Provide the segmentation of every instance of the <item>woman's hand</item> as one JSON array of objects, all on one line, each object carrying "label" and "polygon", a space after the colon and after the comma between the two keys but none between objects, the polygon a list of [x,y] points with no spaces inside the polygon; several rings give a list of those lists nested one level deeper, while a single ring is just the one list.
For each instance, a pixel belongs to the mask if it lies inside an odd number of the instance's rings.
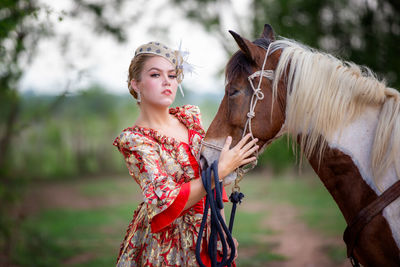
[{"label": "woman's hand", "polygon": [[[235,239],[237,238],[232,237],[234,242],[235,248],[235,256],[233,260],[234,261],[237,259],[238,255],[238,247],[239,245],[237,240]],[[231,254],[231,250],[232,249],[228,248],[228,258],[229,258]]]},{"label": "woman's hand", "polygon": [[[237,238],[232,237],[234,243],[235,249],[235,255],[233,259],[234,262],[237,259],[238,255],[238,247],[239,245],[237,240],[235,239]],[[227,252],[227,258],[229,259],[231,255],[231,249],[232,248],[228,247]],[[223,256],[222,251],[219,251],[221,257]],[[225,237],[226,239],[226,236]]]},{"label": "woman's hand", "polygon": [[218,171],[219,179],[222,180],[230,173],[234,171],[235,169],[252,161],[256,160],[255,156],[249,157],[260,147],[255,143],[259,140],[256,138],[246,144],[246,143],[251,136],[250,132],[238,142],[236,146],[229,150],[232,140],[232,139],[229,135],[226,140],[223,148],[220,155],[218,165]]},{"label": "woman's hand", "polygon": [[[234,262],[237,259],[238,255],[238,247],[239,245],[237,240],[232,235],[233,243],[234,241],[235,250],[235,254],[233,260]],[[231,255],[232,250],[231,249],[228,245],[227,252],[227,258],[229,259]],[[223,254],[221,250],[218,251],[221,257],[223,256]],[[227,238],[225,234],[225,239],[227,242]],[[219,245],[220,245],[222,246],[223,245],[219,243]],[[218,242],[220,242],[219,240]]]}]

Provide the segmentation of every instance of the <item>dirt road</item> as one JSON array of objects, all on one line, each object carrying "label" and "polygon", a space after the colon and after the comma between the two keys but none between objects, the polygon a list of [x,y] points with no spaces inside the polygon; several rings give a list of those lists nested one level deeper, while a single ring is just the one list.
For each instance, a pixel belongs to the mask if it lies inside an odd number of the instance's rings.
[{"label": "dirt road", "polygon": [[[297,209],[290,205],[282,204],[275,205],[251,201],[244,202],[240,209],[250,211],[268,213],[262,223],[266,227],[272,230],[275,234],[263,237],[263,241],[274,244],[272,252],[282,255],[287,259],[283,261],[269,262],[267,266],[276,267],[311,267],[315,266],[334,267],[350,267],[351,265],[346,258],[341,262],[333,261],[328,255],[327,250],[331,247],[335,247],[343,245],[343,241],[340,237],[334,238],[328,238],[307,227],[307,225],[299,219]],[[252,256],[250,255],[242,255],[245,256]]]}]

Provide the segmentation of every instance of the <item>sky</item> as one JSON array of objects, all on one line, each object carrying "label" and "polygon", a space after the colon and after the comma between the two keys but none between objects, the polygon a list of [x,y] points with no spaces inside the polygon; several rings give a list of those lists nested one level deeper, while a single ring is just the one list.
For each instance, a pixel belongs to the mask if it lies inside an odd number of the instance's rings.
[{"label": "sky", "polygon": [[[67,0],[39,0],[48,5],[52,12],[40,15],[41,19],[48,19],[53,22],[56,37],[41,41],[38,46],[37,54],[27,68],[20,83],[21,92],[32,91],[39,93],[59,94],[68,88],[70,93],[97,83],[108,91],[119,94],[128,93],[127,82],[128,68],[136,47],[148,42],[157,40],[176,50],[181,42],[183,50],[189,51],[188,62],[194,66],[196,72],[186,75],[182,87],[201,93],[211,93],[222,94],[224,89],[224,78],[218,74],[224,67],[228,60],[222,47],[218,40],[200,26],[186,19],[181,11],[169,4],[168,0],[150,1],[128,1],[129,5],[121,11],[120,17],[129,16],[137,12],[138,3],[152,3],[149,7],[143,8],[144,12],[139,21],[126,26],[128,37],[127,42],[119,44],[112,37],[93,33],[88,25],[89,20],[80,18],[76,19],[65,17],[62,21],[58,21],[58,16],[70,7],[71,1]],[[65,54],[62,53],[58,43],[69,34],[69,48]],[[233,28],[227,28],[235,23],[227,17],[225,24],[229,25],[225,30],[228,37],[228,31]],[[165,24],[169,25],[167,34],[161,29]],[[234,7],[240,10],[247,1],[243,1],[240,5]]]}]

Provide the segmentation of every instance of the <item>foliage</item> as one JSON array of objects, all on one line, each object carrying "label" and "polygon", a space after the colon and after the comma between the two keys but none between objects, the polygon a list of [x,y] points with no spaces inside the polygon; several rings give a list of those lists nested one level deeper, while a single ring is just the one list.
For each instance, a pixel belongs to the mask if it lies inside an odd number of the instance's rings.
[{"label": "foliage", "polygon": [[[42,120],[37,117],[27,123],[22,123],[20,114],[24,107],[18,89],[18,83],[26,67],[35,55],[36,49],[40,41],[54,36],[53,31],[53,22],[48,18],[54,13],[49,6],[38,0],[6,0],[0,2],[0,137],[0,247],[0,265],[8,265],[10,253],[15,242],[13,238],[18,231],[20,219],[9,217],[11,206],[20,196],[18,186],[26,183],[24,173],[13,171],[17,169],[12,159],[12,153],[11,149],[15,143],[18,135],[22,134],[22,130],[29,128],[33,121]],[[108,10],[120,7],[124,0],[110,2],[104,1],[96,3],[85,0],[70,0],[73,8],[58,16],[60,22],[65,16],[76,17],[83,15],[89,15],[90,19],[94,21],[93,25],[96,32],[108,34],[115,37],[119,41],[125,41],[125,35],[122,27],[116,23],[115,17],[110,17]],[[54,144],[60,142],[60,133],[57,128],[53,127],[48,136],[50,143]],[[58,154],[54,149],[47,154],[49,160],[45,169],[49,172],[53,167]],[[37,163],[40,159],[33,156],[31,164]],[[59,98],[56,98],[54,103],[59,103]],[[40,149],[40,144],[34,144]],[[35,140],[30,140],[32,144]]]},{"label": "foliage", "polygon": [[[64,101],[59,103],[47,120],[36,123],[19,135],[18,142],[14,145],[12,150],[13,172],[22,174],[27,178],[38,178],[42,179],[70,177],[94,174],[116,172],[120,171],[124,165],[120,155],[112,145],[113,140],[122,129],[132,125],[132,121],[138,111],[135,104],[129,97],[112,95],[95,86],[76,95],[66,97]],[[22,115],[29,118],[29,114],[36,114],[45,109],[54,97],[32,95],[23,97],[24,108]]]},{"label": "foliage", "polygon": [[294,166],[296,162],[296,158],[295,154],[292,150],[291,144],[288,144],[288,139],[286,135],[276,141],[270,144],[266,149],[260,156],[258,160],[258,165],[262,167],[268,167],[272,169],[276,173],[280,173],[287,169],[291,166]]},{"label": "foliage", "polygon": [[[17,125],[19,121],[19,112],[21,108],[20,98],[18,90],[18,82],[26,66],[35,55],[36,49],[41,40],[54,37],[53,29],[54,25],[49,16],[54,13],[50,7],[38,1],[18,0],[13,1],[10,0],[1,2],[0,9],[2,15],[0,19],[0,105],[1,109],[0,126],[0,168],[4,170],[6,161],[13,138],[19,129]],[[70,0],[75,4],[72,10],[59,15],[60,21],[66,16],[76,17],[86,12],[93,16],[95,30],[102,33],[107,33],[115,36],[117,40],[121,41],[125,40],[123,31],[120,26],[112,24],[110,19],[105,16],[107,8],[116,8],[121,5],[122,1],[116,1],[115,3],[107,5],[106,3],[92,4],[91,1],[77,0]]]},{"label": "foliage", "polygon": [[188,18],[200,24],[208,31],[221,40],[228,54],[232,53],[232,48],[227,44],[232,43],[232,38],[226,34],[228,29],[234,30],[246,38],[255,39],[261,34],[265,23],[271,24],[277,34],[284,37],[294,39],[313,47],[327,51],[345,59],[361,65],[366,65],[381,76],[386,78],[392,87],[400,88],[400,65],[394,55],[400,55],[400,2],[396,0],[366,1],[322,0],[251,0],[246,10],[235,10],[233,1],[219,0],[170,0],[182,9]]}]

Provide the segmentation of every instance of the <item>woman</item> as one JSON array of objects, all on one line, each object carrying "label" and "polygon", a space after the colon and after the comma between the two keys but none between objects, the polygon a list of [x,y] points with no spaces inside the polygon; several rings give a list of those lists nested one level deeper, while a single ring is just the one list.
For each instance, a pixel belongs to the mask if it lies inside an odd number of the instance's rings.
[{"label": "woman", "polygon": [[[136,210],[121,246],[116,266],[197,266],[195,255],[196,242],[204,208],[205,189],[199,176],[200,172],[196,158],[199,152],[201,140],[204,136],[199,109],[195,106],[187,105],[182,107],[170,108],[175,98],[178,86],[183,78],[183,60],[181,52],[170,49],[161,43],[151,42],[138,47],[129,67],[128,88],[138,103],[140,112],[134,126],[126,129],[115,139],[114,144],[123,155],[130,173],[142,190],[144,200]],[[239,166],[256,159],[252,155],[257,148],[256,140],[246,143],[250,136],[246,137],[230,150],[231,138],[227,138],[218,163],[218,174],[221,181]],[[210,266],[210,261],[207,255],[207,242],[209,235],[208,229],[203,241],[201,256],[203,261]],[[225,201],[227,201],[226,193],[224,192]]]}]

